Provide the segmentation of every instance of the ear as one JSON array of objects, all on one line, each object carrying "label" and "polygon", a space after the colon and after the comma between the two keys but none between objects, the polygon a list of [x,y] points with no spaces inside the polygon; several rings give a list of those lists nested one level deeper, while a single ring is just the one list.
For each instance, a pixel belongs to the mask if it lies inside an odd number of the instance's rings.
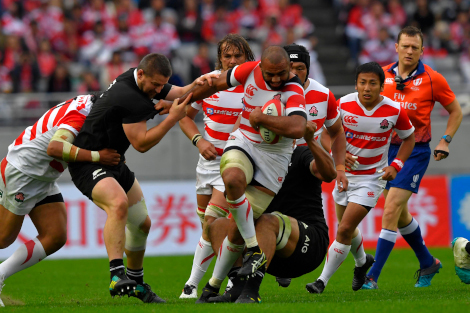
[{"label": "ear", "polygon": [[357,92],[357,81],[355,85],[355,89]]},{"label": "ear", "polygon": [[395,43],[395,49],[398,54],[398,48],[399,44],[397,43]]},{"label": "ear", "polygon": [[143,69],[138,69],[137,72],[137,76],[139,79],[143,79],[142,78],[144,74],[144,73]]},{"label": "ear", "polygon": [[382,84],[380,90],[380,92],[383,92],[384,90],[384,84]]}]

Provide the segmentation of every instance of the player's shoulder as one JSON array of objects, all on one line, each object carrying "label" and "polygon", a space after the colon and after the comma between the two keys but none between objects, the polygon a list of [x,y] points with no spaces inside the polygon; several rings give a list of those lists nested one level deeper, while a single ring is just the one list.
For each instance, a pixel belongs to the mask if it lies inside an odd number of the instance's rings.
[{"label": "player's shoulder", "polygon": [[300,79],[296,76],[295,75],[289,79],[281,90],[281,92],[294,92],[301,95],[304,95],[304,89]]},{"label": "player's shoulder", "polygon": [[315,91],[320,92],[325,94],[329,94],[330,89],[321,84],[317,81],[312,78],[308,78],[309,82],[309,86],[305,89],[305,94],[306,94],[310,91]]},{"label": "player's shoulder", "polygon": [[353,92],[355,93],[351,93],[344,96],[339,99],[339,103],[343,104],[345,103],[352,102],[356,102],[357,98],[357,92]]},{"label": "player's shoulder", "polygon": [[394,108],[400,111],[401,107],[399,103],[386,96],[383,95],[383,102],[382,100],[383,105],[386,105]]}]

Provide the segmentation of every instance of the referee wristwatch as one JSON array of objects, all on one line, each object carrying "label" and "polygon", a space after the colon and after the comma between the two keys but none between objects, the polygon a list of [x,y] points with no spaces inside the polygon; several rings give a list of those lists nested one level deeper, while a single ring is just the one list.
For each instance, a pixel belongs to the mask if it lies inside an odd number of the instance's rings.
[{"label": "referee wristwatch", "polygon": [[449,135],[445,135],[440,139],[444,139],[447,143],[451,143],[452,139],[453,138]]}]

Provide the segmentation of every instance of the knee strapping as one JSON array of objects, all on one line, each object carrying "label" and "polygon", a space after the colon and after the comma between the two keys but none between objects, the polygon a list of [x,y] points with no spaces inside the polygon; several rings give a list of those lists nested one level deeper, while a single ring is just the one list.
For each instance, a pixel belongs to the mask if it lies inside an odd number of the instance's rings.
[{"label": "knee strapping", "polygon": [[220,170],[221,176],[225,170],[229,168],[239,168],[244,172],[246,179],[247,184],[250,183],[253,178],[253,166],[246,154],[241,151],[237,149],[233,149],[223,153],[220,164]]},{"label": "knee strapping", "polygon": [[206,208],[204,207],[202,207],[198,205],[196,212],[202,224],[204,221],[205,214],[206,212]]},{"label": "knee strapping", "polygon": [[271,202],[273,198],[273,196],[267,194],[254,187],[255,186],[248,185],[245,191],[245,195],[249,202],[253,210],[253,217],[254,219],[258,219],[264,212],[267,208]]},{"label": "knee strapping", "polygon": [[292,229],[291,222],[288,216],[284,215],[279,212],[275,211],[277,212],[270,213],[278,218],[279,222],[279,230],[278,235],[276,241],[276,250],[278,250],[283,249],[286,245],[291,234]]},{"label": "knee strapping", "polygon": [[142,197],[141,201],[132,206],[128,210],[128,217],[126,225],[126,238],[125,249],[131,251],[140,251],[145,250],[148,233],[144,232],[141,228],[142,225],[145,221],[148,215],[148,213],[145,202],[145,199]]},{"label": "knee strapping", "polygon": [[214,217],[214,218],[227,217],[229,213],[229,210],[217,205],[213,204],[214,203],[209,203],[206,210],[206,215]]}]

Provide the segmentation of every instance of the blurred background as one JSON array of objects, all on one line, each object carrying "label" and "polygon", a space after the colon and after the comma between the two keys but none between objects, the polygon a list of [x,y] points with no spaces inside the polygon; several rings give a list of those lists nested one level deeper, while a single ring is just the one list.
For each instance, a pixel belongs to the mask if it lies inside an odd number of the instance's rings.
[{"label": "blurred background", "polygon": [[[434,245],[448,245],[448,237],[460,230],[470,236],[470,166],[468,161],[470,125],[470,0],[231,0],[0,0],[0,156],[6,155],[8,146],[28,125],[32,125],[48,108],[83,93],[105,89],[119,74],[138,64],[141,57],[151,52],[162,53],[170,59],[174,73],[169,83],[181,86],[189,83],[200,75],[213,70],[216,59],[216,43],[228,33],[239,33],[248,40],[257,58],[267,45],[303,44],[310,52],[311,60],[310,76],[331,89],[337,98],[354,91],[354,69],[359,64],[372,61],[385,65],[396,61],[395,43],[398,32],[406,25],[414,25],[423,30],[425,51],[422,61],[445,76],[463,108],[464,120],[450,147],[450,157],[442,162],[431,161],[426,175],[438,175],[436,180],[426,181],[419,197],[412,197],[410,210],[415,216],[424,213],[419,222],[443,231],[434,233],[442,240]],[[148,181],[146,197],[152,198],[161,215],[154,216],[158,226],[163,216],[168,218],[169,209],[178,211],[175,224],[182,228],[175,231],[175,242],[186,242],[185,227],[195,234],[193,239],[197,241],[199,230],[195,209],[194,182],[198,151],[176,126],[155,148],[142,155],[131,148],[127,154],[127,163],[141,181]],[[78,197],[67,170],[59,181],[72,213],[81,222],[91,219],[82,214],[91,205],[88,200]],[[437,103],[432,113],[432,150],[445,132],[447,112]],[[369,214],[370,221],[365,223],[365,237],[375,241],[380,231],[381,201],[373,214]],[[79,232],[83,226],[69,225],[73,234],[70,245],[80,246],[87,235]],[[163,117],[157,117],[147,123],[149,127],[156,125]],[[164,196],[151,194],[170,187]],[[324,201],[326,217],[330,208],[335,206]],[[192,222],[183,219],[183,211],[191,215]],[[196,118],[202,131],[202,113]],[[183,190],[185,194],[178,198],[171,197]],[[193,252],[192,241],[185,252]],[[330,212],[332,217],[331,224],[334,230],[334,212]],[[165,232],[165,225],[160,225],[160,231]],[[96,218],[102,222],[104,216]]]}]

